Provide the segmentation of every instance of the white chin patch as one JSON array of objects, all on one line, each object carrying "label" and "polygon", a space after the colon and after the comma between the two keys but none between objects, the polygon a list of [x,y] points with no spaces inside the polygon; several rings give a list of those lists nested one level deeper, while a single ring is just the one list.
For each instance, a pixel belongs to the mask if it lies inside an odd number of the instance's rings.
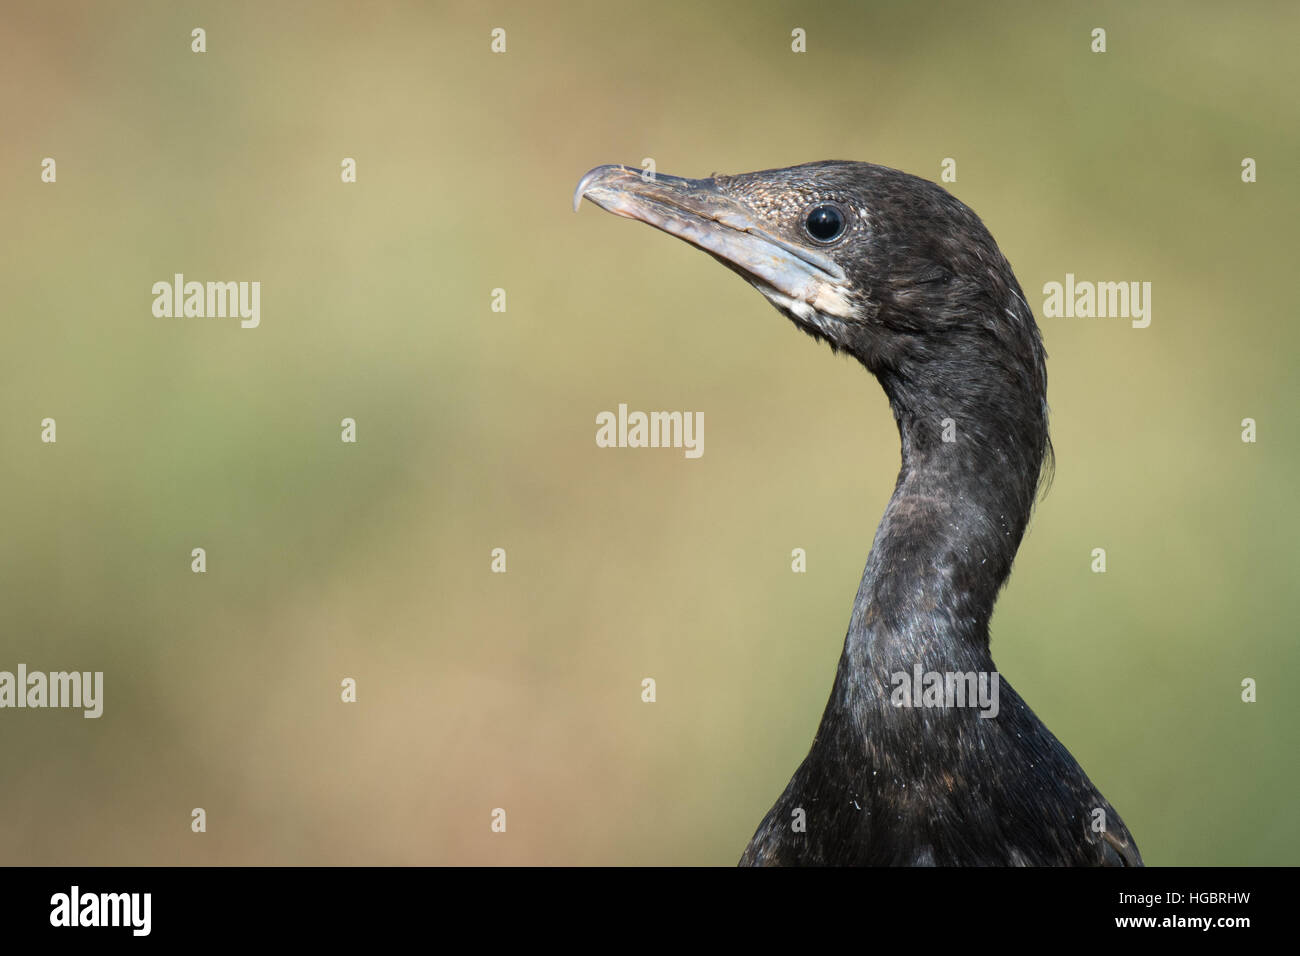
[{"label": "white chin patch", "polygon": [[[759,282],[750,282],[753,286],[778,309],[793,316],[806,325],[817,329],[827,336],[832,337],[835,331],[844,324],[838,319],[826,314],[806,301],[795,299],[778,290]],[[836,310],[836,314],[842,314],[846,318],[851,312],[846,301],[839,295],[825,293],[819,297],[819,305],[822,299],[828,299],[827,304]]]}]

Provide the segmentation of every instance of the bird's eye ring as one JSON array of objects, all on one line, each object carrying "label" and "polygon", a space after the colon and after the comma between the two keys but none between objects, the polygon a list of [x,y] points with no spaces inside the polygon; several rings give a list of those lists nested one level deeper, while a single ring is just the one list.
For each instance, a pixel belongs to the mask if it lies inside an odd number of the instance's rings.
[{"label": "bird's eye ring", "polygon": [[820,243],[830,243],[841,237],[846,230],[847,218],[839,206],[827,202],[814,206],[807,214],[804,224],[804,229],[811,238]]}]

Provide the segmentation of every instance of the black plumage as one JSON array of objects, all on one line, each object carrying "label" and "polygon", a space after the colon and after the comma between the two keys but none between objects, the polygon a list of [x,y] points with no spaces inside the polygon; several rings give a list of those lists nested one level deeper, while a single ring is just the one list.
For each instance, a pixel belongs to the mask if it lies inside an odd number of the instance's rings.
[{"label": "black plumage", "polygon": [[994,675],[988,622],[1029,520],[1046,462],[1050,462],[1045,356],[1038,328],[1010,266],[979,218],[943,188],[893,169],[855,162],[820,162],[790,168],[699,180],[647,175],[623,166],[598,167],[584,177],[575,196],[684,238],[743,276],[801,328],[861,362],[881,383],[899,427],[903,457],[898,481],[875,537],[853,609],[832,692],[810,752],[746,848],[741,864],[1012,865],[1141,865],[1141,857],[1123,822],[1068,752],[999,674],[997,715],[975,706],[916,706],[899,698],[899,674]]}]

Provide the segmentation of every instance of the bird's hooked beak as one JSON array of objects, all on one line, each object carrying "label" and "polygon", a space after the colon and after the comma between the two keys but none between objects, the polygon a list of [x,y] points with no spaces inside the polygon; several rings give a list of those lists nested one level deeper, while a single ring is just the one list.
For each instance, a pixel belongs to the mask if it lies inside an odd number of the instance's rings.
[{"label": "bird's hooked beak", "polygon": [[594,168],[582,177],[574,193],[575,212],[584,198],[617,215],[644,222],[699,247],[738,272],[780,308],[807,322],[815,322],[823,316],[847,318],[852,314],[845,271],[831,257],[812,247],[780,238],[764,228],[746,203],[721,191],[715,179],[690,179],[651,173],[620,165],[605,165]]}]

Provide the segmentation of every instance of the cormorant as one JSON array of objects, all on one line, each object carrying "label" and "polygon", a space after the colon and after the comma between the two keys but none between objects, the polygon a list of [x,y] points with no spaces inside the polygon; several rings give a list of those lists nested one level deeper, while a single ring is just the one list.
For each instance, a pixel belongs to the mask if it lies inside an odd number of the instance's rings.
[{"label": "cormorant", "polygon": [[857,162],[831,161],[696,181],[607,164],[583,175],[574,197],[575,211],[583,197],[612,213],[644,222],[701,248],[747,280],[800,328],[859,360],[882,384],[901,435],[902,469],[869,553],[828,704],[808,755],[748,843],[741,865],[1143,865],[1138,850],[1120,818],[1064,747],[995,670],[989,647],[989,619],[1030,517],[1050,448],[1044,350],[1034,316],[1005,257],[975,213],[935,183],[889,168]]}]

